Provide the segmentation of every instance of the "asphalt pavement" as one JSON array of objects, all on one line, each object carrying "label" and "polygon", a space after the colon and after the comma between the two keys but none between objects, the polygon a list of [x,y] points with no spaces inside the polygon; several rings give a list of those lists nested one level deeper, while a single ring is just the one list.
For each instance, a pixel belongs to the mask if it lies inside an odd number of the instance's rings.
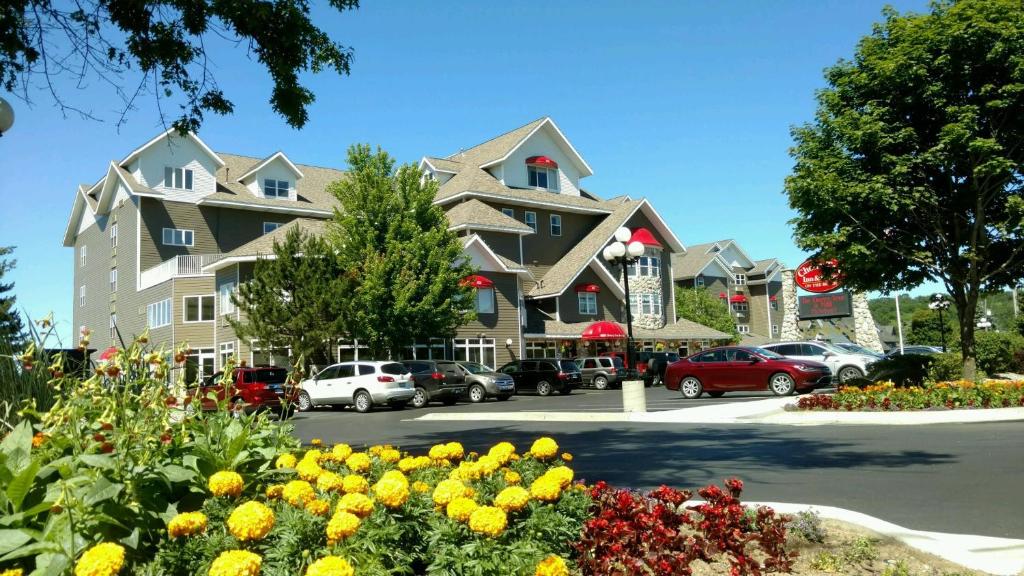
[{"label": "asphalt pavement", "polygon": [[[578,477],[593,481],[603,479],[617,485],[647,490],[663,483],[693,489],[734,475],[745,481],[744,499],[752,501],[795,502],[844,508],[868,514],[912,529],[1024,539],[1024,500],[1020,496],[1020,479],[1024,477],[1024,426],[1018,422],[911,426],[831,426],[799,427],[745,424],[681,424],[553,422],[413,421],[427,412],[590,411],[621,411],[621,392],[584,390],[563,397],[516,396],[505,402],[490,400],[482,404],[434,405],[424,409],[394,411],[384,407],[366,415],[344,410],[321,409],[297,415],[293,420],[298,436],[305,441],[318,437],[329,443],[346,442],[357,446],[388,442],[418,453],[437,442],[458,440],[470,450],[482,450],[505,439],[525,451],[536,436],[550,435],[575,456],[573,464]],[[676,392],[654,387],[647,390],[648,410],[670,410],[724,402],[743,402],[771,397],[764,393],[735,393],[720,399],[685,400]]]}]

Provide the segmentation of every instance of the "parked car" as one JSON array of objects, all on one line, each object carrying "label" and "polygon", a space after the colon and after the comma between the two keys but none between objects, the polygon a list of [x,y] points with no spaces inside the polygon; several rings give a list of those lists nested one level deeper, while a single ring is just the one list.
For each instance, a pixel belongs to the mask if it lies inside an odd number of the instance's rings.
[{"label": "parked car", "polygon": [[889,351],[884,357],[887,358],[891,358],[902,355],[930,355],[941,354],[943,350],[939,347],[922,345],[908,345],[903,347],[902,352],[898,346]]},{"label": "parked car", "polygon": [[578,358],[574,361],[581,371],[582,384],[592,386],[599,390],[604,390],[614,386],[620,385],[625,373],[624,362],[619,356],[598,356]]},{"label": "parked car", "polygon": [[869,355],[850,353],[825,342],[815,341],[806,341],[802,342],[785,342],[766,344],[761,347],[792,359],[821,362],[828,365],[840,384],[856,378],[863,378],[868,372],[869,366],[878,360],[874,357]]},{"label": "parked car", "polygon": [[638,353],[638,363],[642,363],[646,366],[641,374],[646,386],[662,384],[664,380],[664,375],[669,364],[680,359],[679,353],[659,351],[653,352],[643,351]]},{"label": "parked car", "polygon": [[861,345],[850,342],[833,342],[832,345],[849,353],[860,354],[873,357],[880,360],[884,355],[883,354],[869,349]]},{"label": "parked car", "polygon": [[[219,371],[203,379],[202,384],[187,389],[185,404],[195,407],[194,399],[199,398],[199,404],[204,411],[215,410],[220,402],[227,401],[233,408],[251,412],[259,410],[272,410],[287,416],[282,408],[297,402],[296,390],[287,384],[288,372],[287,368],[264,366],[240,367],[233,369],[230,387],[223,384],[224,371]],[[210,398],[211,393],[215,396],[216,400]]]},{"label": "parked car", "polygon": [[764,348],[731,346],[715,348],[697,353],[669,365],[665,374],[665,384],[667,389],[680,391],[685,398],[696,399],[706,392],[711,396],[717,398],[730,391],[770,391],[777,395],[782,396],[826,386],[831,383],[832,375],[830,368],[825,363],[787,358]]},{"label": "parked car", "polygon": [[511,376],[495,372],[490,368],[479,363],[458,361],[457,364],[462,368],[467,388],[467,396],[471,402],[478,403],[489,397],[494,397],[501,401],[508,400],[511,395],[515,393],[515,383]]},{"label": "parked car", "polygon": [[463,371],[455,361],[447,360],[401,360],[402,364],[412,373],[415,387],[415,394],[411,403],[413,407],[420,408],[425,407],[430,401],[440,401],[447,405],[453,405],[466,393],[466,380]]},{"label": "parked car", "polygon": [[349,361],[328,366],[313,377],[301,382],[298,398],[299,410],[308,410],[320,405],[343,406],[352,405],[357,412],[364,413],[370,411],[374,405],[388,405],[393,409],[403,409],[415,395],[411,374],[401,363],[388,361]]},{"label": "parked car", "polygon": [[514,360],[500,367],[498,372],[511,376],[515,382],[516,394],[525,391],[536,391],[539,396],[547,396],[556,390],[562,394],[570,394],[572,390],[582,385],[582,377],[578,367],[574,361],[565,359],[545,359]]}]

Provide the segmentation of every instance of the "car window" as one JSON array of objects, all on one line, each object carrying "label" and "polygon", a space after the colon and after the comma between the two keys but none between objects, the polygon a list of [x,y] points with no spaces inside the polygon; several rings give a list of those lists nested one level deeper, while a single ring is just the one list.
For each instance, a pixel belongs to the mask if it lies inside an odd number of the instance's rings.
[{"label": "car window", "polygon": [[474,374],[483,374],[490,373],[491,369],[478,363],[470,362],[462,362],[458,363],[468,372]]},{"label": "car window", "polygon": [[559,362],[561,366],[562,371],[569,372],[579,372],[579,367],[575,362],[571,360],[563,360]]},{"label": "car window", "polygon": [[432,367],[428,363],[424,362],[404,362],[404,364],[410,371],[410,372],[418,374],[426,372],[433,372]]},{"label": "car window", "polygon": [[731,349],[727,351],[727,357],[729,361],[740,362],[749,362],[753,356],[747,351],[742,349]]},{"label": "car window", "polygon": [[342,378],[350,377],[354,376],[355,372],[355,366],[350,364],[340,365],[338,368],[338,373],[337,377]]},{"label": "car window", "polygon": [[407,369],[402,364],[398,363],[388,363],[383,365],[379,368],[383,374],[396,375],[401,375],[406,373]]},{"label": "car window", "polygon": [[460,373],[458,366],[453,362],[437,362],[437,366],[439,370],[446,372],[459,374]]},{"label": "car window", "polygon": [[800,355],[800,349],[799,345],[793,344],[782,344],[764,348],[784,356],[795,356]]},{"label": "car window", "polygon": [[282,384],[286,382],[288,371],[284,368],[262,368],[255,371],[253,375],[256,382],[261,382],[269,384]]},{"label": "car window", "polygon": [[317,375],[317,379],[332,379],[337,377],[338,370],[338,366],[329,366],[323,370]]},{"label": "car window", "polygon": [[715,362],[720,362],[724,361],[724,356],[723,351],[719,350],[715,350],[713,351],[709,351],[699,355],[694,359],[698,362],[706,363]]},{"label": "car window", "polygon": [[505,365],[501,367],[499,371],[502,373],[509,374],[519,371],[519,363],[515,362],[510,363]]},{"label": "car window", "polygon": [[537,371],[538,367],[538,363],[535,361],[526,361],[521,363],[521,371],[526,372]]},{"label": "car window", "polygon": [[757,348],[753,350],[758,354],[766,358],[771,359],[777,359],[784,358],[784,356],[773,350],[765,348]]},{"label": "car window", "polygon": [[624,363],[622,359],[621,358],[616,356],[611,358],[613,365],[617,368],[622,368],[624,367]]},{"label": "car window", "polygon": [[363,375],[370,375],[375,373],[375,369],[372,365],[362,364],[358,364],[358,374],[362,376]]},{"label": "car window", "polygon": [[539,366],[537,369],[541,371],[558,371],[558,368],[553,363],[544,361],[546,362],[538,362]]},{"label": "car window", "polygon": [[[597,359],[590,358],[586,358],[583,363],[583,368],[588,369],[592,369],[597,367],[598,363]],[[600,364],[607,366],[603,360]]]}]

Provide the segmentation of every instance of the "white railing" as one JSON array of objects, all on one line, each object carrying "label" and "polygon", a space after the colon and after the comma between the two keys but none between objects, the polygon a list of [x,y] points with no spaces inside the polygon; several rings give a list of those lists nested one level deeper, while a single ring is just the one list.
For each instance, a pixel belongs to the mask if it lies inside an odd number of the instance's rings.
[{"label": "white railing", "polygon": [[204,273],[202,268],[222,258],[223,254],[204,254],[202,255],[189,255],[177,256],[141,272],[140,277],[140,290],[159,284],[172,278],[179,277],[212,276],[212,273]]}]

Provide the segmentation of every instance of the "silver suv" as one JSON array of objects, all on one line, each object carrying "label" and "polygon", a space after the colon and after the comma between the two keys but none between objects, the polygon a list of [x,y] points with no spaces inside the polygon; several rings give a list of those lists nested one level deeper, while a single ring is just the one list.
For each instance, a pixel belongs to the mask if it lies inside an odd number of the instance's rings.
[{"label": "silver suv", "polygon": [[464,373],[465,382],[468,386],[468,395],[471,402],[478,403],[483,401],[488,397],[495,397],[501,401],[507,400],[515,391],[515,383],[510,375],[498,373],[480,363],[459,361],[457,363]]},{"label": "silver suv", "polygon": [[863,377],[867,374],[869,366],[875,362],[877,358],[863,354],[851,353],[826,342],[814,341],[805,341],[801,342],[784,342],[767,344],[760,347],[787,357],[796,359],[821,362],[829,367],[839,383],[843,383],[855,378]]},{"label": "silver suv", "polygon": [[622,359],[616,356],[597,356],[593,357],[585,357],[576,359],[576,363],[580,367],[583,384],[590,385],[599,390],[604,390],[619,384],[624,374],[624,365]]}]

